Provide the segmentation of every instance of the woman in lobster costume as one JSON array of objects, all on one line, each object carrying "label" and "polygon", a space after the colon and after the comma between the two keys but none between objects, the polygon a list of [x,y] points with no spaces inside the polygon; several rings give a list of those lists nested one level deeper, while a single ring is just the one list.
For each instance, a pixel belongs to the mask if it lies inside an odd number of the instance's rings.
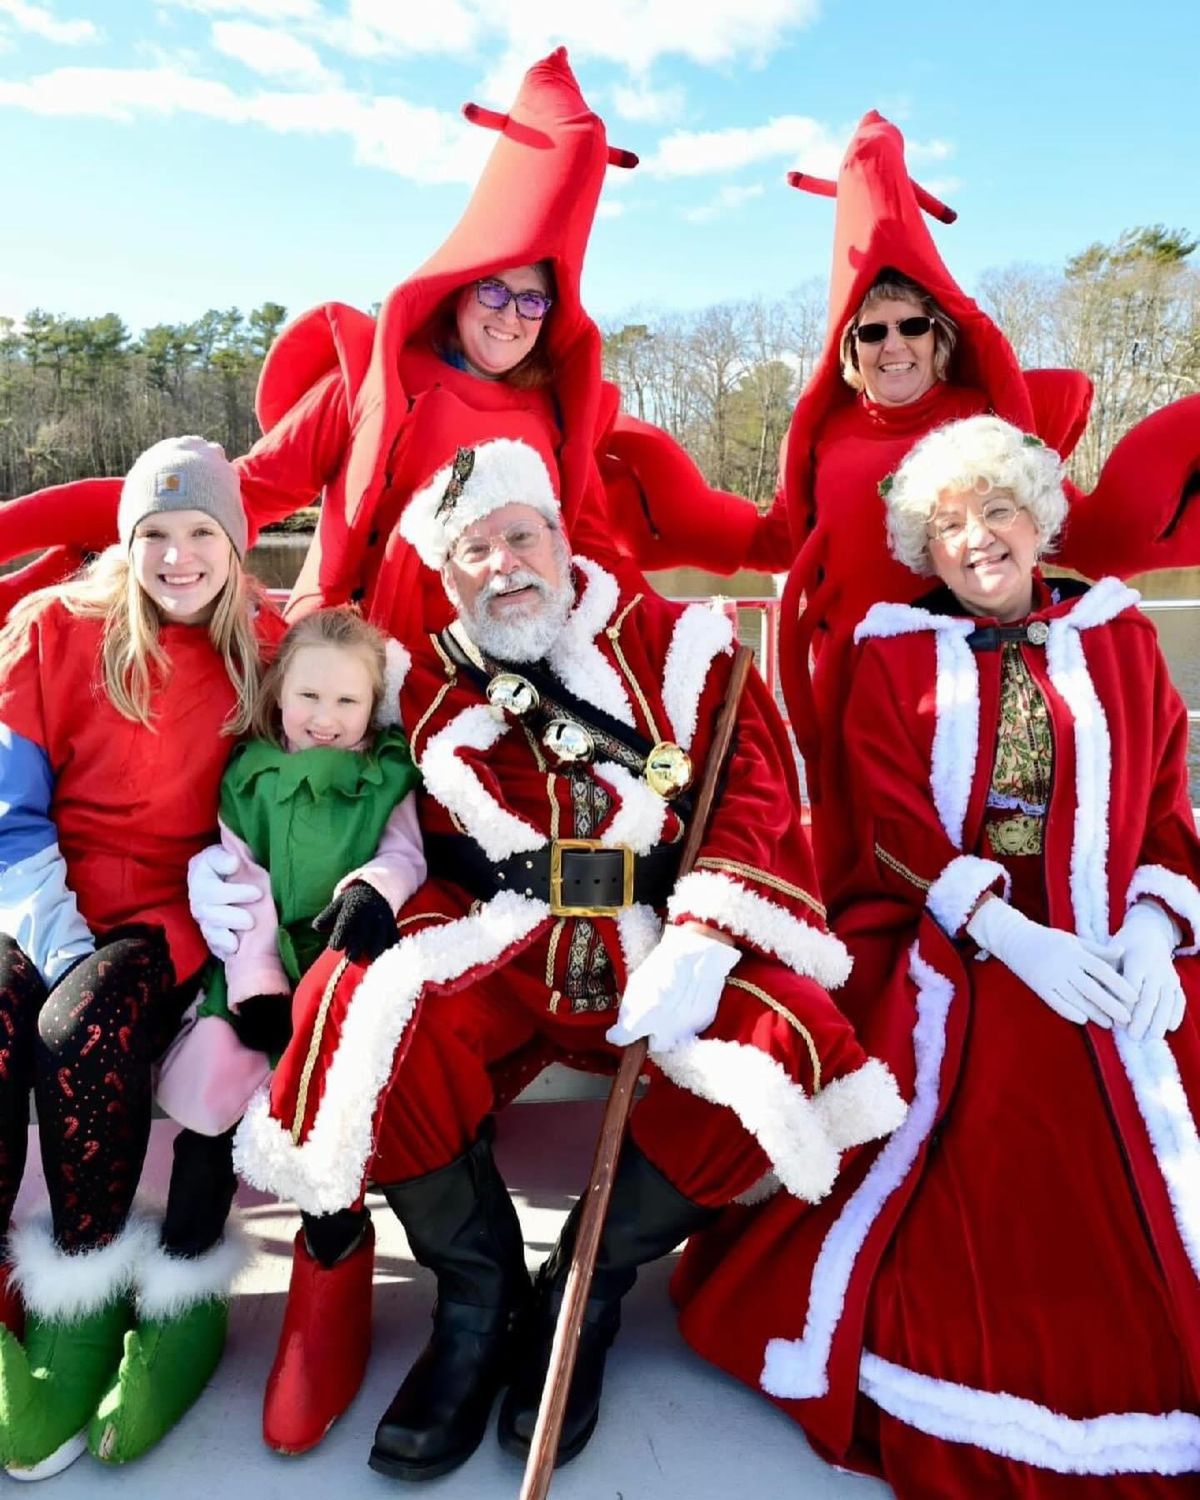
[{"label": "woman in lobster costume", "polygon": [[[780,497],[754,547],[762,556],[779,549],[786,529],[793,562],[783,597],[780,645],[783,690],[806,765],[822,887],[833,910],[853,852],[846,840],[844,768],[839,750],[853,628],[875,601],[912,601],[922,584],[889,555],[878,485],[922,436],[944,422],[991,410],[1069,456],[1086,424],[1092,390],[1085,375],[1067,370],[1022,371],[1000,328],[960,289],[934,245],[924,215],[950,222],[955,216],[908,176],[902,136],[895,126],[873,111],[864,116],[846,152],[836,184],[792,173],[793,185],[837,200],[828,331],[820,359],[796,406],[786,442]],[[1180,515],[1189,482],[1200,470],[1200,398],[1187,398],[1146,419],[1117,445],[1091,495],[1068,485],[1072,515],[1056,562],[1090,575],[1131,573],[1200,563],[1200,506]],[[904,383],[903,360],[942,350],[944,327],[951,329],[950,353],[925,383]],[[932,311],[935,327],[904,341],[898,322]],[[860,343],[854,331],[883,317],[887,341]],[[894,349],[896,377],[881,368]]]}]

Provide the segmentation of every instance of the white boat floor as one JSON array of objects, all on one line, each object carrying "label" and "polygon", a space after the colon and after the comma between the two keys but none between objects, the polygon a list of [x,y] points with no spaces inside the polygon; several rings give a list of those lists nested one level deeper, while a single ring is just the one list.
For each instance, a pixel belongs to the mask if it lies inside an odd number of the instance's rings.
[{"label": "white boat floor", "polygon": [[[175,1431],[153,1452],[129,1467],[110,1469],[87,1456],[37,1489],[50,1500],[118,1494],[130,1500],[211,1500],[220,1495],[257,1500],[399,1496],[412,1490],[367,1469],[366,1460],[376,1423],[427,1333],[433,1278],[413,1262],[402,1229],[381,1199],[371,1200],[378,1239],[373,1353],[366,1380],[355,1402],[318,1449],[300,1458],[283,1458],[264,1447],[260,1434],[261,1395],[280,1325],[297,1217],[293,1209],[242,1187],[238,1202],[257,1251],[234,1296],[227,1352],[209,1387]],[[667,1292],[671,1260],[645,1269],[624,1305],[624,1326],[608,1361],[601,1424],[583,1455],[555,1474],[553,1500],[717,1500],[744,1495],[759,1500],[877,1500],[892,1493],[885,1484],[831,1469],[809,1449],[800,1431],[768,1402],[698,1359],[678,1334]],[[497,1155],[518,1206],[532,1268],[547,1254],[589,1168],[600,1112],[598,1102],[515,1104],[499,1117]],[[521,1485],[521,1465],[500,1450],[492,1430],[474,1456],[457,1471],[416,1490],[432,1500],[515,1500]],[[156,1119],[143,1187],[146,1197],[164,1201],[174,1126]],[[45,1202],[35,1134],[17,1215]]]}]

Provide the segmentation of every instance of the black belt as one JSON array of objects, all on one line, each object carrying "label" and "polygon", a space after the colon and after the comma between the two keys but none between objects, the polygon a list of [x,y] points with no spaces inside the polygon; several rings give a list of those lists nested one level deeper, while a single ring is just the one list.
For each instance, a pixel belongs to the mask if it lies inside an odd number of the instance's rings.
[{"label": "black belt", "polygon": [[430,875],[457,883],[479,899],[489,900],[502,891],[509,890],[548,902],[556,916],[610,916],[636,902],[658,907],[664,905],[676,881],[682,845],[659,845],[647,855],[637,856],[627,846],[605,847],[595,840],[558,839],[543,849],[492,861],[468,835],[425,835],[424,846]]}]

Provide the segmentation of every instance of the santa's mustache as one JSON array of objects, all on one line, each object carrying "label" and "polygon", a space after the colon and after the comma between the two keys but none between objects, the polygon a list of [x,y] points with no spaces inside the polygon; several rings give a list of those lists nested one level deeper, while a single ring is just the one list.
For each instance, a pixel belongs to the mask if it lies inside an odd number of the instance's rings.
[{"label": "santa's mustache", "polygon": [[504,576],[493,576],[482,585],[477,596],[477,601],[480,605],[485,604],[494,598],[526,588],[532,588],[543,598],[549,597],[551,591],[547,582],[532,570],[522,568]]}]

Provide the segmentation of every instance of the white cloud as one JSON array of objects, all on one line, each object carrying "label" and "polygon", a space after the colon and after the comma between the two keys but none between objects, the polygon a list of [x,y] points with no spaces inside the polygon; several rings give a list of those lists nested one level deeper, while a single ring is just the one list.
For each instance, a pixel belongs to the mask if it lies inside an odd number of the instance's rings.
[{"label": "white cloud", "polygon": [[626,204],[606,197],[599,202],[596,213],[597,219],[606,219],[611,220],[623,216],[627,208]]},{"label": "white cloud", "polygon": [[47,7],[29,3],[25,0],[0,0],[0,14],[6,17],[20,30],[54,43],[73,45],[99,40],[101,32],[90,20],[58,20]]},{"label": "white cloud", "polygon": [[185,9],[207,15],[240,15],[268,21],[307,20],[316,19],[321,15],[318,0],[156,0],[159,5]]},{"label": "white cloud", "polygon": [[764,194],[764,186],[760,183],[741,186],[737,185],[727,185],[721,188],[713,199],[705,204],[685,211],[683,217],[691,223],[701,223],[713,221],[724,214]]},{"label": "white cloud", "polygon": [[458,115],[414,105],[396,96],[365,97],[342,88],[290,92],[264,91],[241,96],[223,82],[196,77],[168,65],[151,69],[58,69],[24,83],[0,82],[0,104],[43,115],[99,117],[126,122],[148,115],[192,114],[240,125],[254,124],[282,133],[344,135],[351,141],[356,161],[380,167],[419,183],[475,183],[492,142],[491,134],[471,126]]},{"label": "white cloud", "polygon": [[905,153],[908,163],[943,161],[954,155],[954,145],[938,137],[927,142],[905,140]]},{"label": "white cloud", "polygon": [[285,31],[242,21],[216,21],[212,28],[213,46],[217,51],[242,63],[252,70],[265,76],[307,83],[326,83],[335,81],[335,76],[322,64],[318,55],[312,47]]},{"label": "white cloud", "polygon": [[486,30],[485,14],[480,16],[475,5],[457,0],[410,0],[402,5],[393,0],[350,0],[344,17],[324,17],[311,29],[330,45],[362,58],[439,54],[454,56],[471,53],[481,41]]},{"label": "white cloud", "polygon": [[680,118],[684,111],[685,95],[681,87],[673,87],[655,90],[644,81],[638,80],[626,85],[617,85],[613,91],[613,100],[617,114],[624,120],[637,123],[663,124]]},{"label": "white cloud", "polygon": [[811,117],[788,115],[774,118],[763,125],[701,132],[677,131],[661,139],[657,151],[642,164],[646,174],[664,177],[698,176],[734,170],[763,161],[782,159],[786,164],[820,176],[835,177],[849,132],[837,132]]}]

